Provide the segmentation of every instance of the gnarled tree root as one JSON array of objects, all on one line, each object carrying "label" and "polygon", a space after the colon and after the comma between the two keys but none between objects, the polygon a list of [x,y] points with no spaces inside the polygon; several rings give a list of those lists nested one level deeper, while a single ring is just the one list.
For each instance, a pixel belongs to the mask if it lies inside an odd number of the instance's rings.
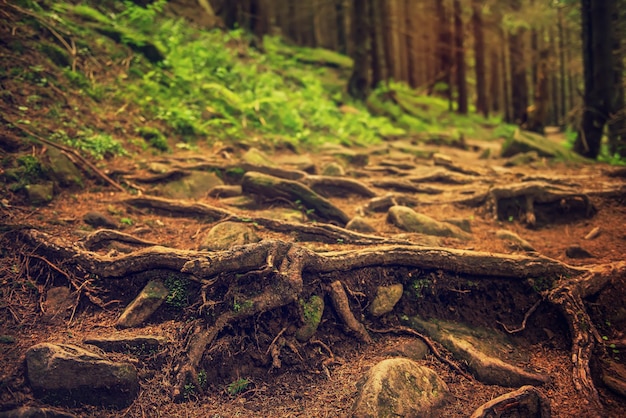
[{"label": "gnarled tree root", "polygon": [[609,281],[626,274],[626,262],[583,268],[576,268],[546,257],[521,255],[504,255],[443,248],[402,245],[381,245],[354,250],[318,253],[293,243],[267,240],[260,243],[234,247],[230,250],[211,252],[177,250],[155,246],[112,257],[100,255],[33,229],[17,230],[12,233],[17,241],[27,244],[40,257],[56,261],[63,260],[64,268],[95,274],[103,278],[120,278],[152,271],[167,270],[183,274],[207,287],[225,285],[224,278],[239,273],[243,275],[253,272],[264,275],[263,287],[260,293],[250,298],[249,304],[236,311],[223,310],[214,323],[207,328],[200,321],[186,345],[186,358],[179,363],[176,395],[180,395],[184,382],[193,377],[206,349],[226,326],[234,322],[293,303],[301,296],[303,289],[303,273],[313,274],[327,281],[336,310],[344,323],[364,341],[369,341],[369,336],[351,312],[341,281],[329,280],[323,273],[342,272],[368,267],[408,267],[443,270],[475,277],[498,277],[522,280],[532,277],[559,279],[557,287],[548,294],[548,300],[562,310],[569,324],[573,340],[572,348],[573,378],[576,388],[601,415],[602,406],[590,374],[589,363],[597,334],[583,303],[584,298],[600,291]]}]

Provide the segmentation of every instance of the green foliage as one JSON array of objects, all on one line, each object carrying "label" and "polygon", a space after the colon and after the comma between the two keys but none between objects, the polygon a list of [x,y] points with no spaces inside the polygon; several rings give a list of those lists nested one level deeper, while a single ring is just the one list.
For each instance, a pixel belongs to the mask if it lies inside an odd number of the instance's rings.
[{"label": "green foliage", "polygon": [[165,303],[171,307],[179,310],[184,308],[188,305],[187,297],[188,279],[182,278],[168,277],[164,283],[165,287],[170,291],[165,301]]},{"label": "green foliage", "polygon": [[152,127],[144,126],[136,129],[136,132],[154,148],[160,151],[169,151],[170,149],[169,145],[166,138],[159,129]]},{"label": "green foliage", "polygon": [[248,309],[252,308],[253,304],[252,300],[247,300],[240,302],[235,299],[233,302],[233,311],[237,313],[248,310]]},{"label": "green foliage", "polygon": [[236,380],[227,385],[226,390],[227,393],[232,396],[235,396],[247,390],[247,389],[251,382],[249,379],[244,378],[240,378]]},{"label": "green foliage", "polygon": [[18,166],[23,167],[22,176],[24,177],[29,181],[35,180],[43,175],[43,169],[41,164],[39,160],[35,157],[31,155],[18,156],[17,160]]},{"label": "green foliage", "polygon": [[59,130],[51,135],[51,139],[56,140],[79,150],[86,152],[96,159],[99,160],[119,155],[126,155],[128,154],[120,142],[108,134],[100,133],[95,133],[88,129],[78,132],[76,137],[70,138],[64,130]]},{"label": "green foliage", "polygon": [[427,279],[416,279],[412,282],[411,287],[415,298],[419,299],[424,297],[424,291],[430,287],[431,285],[431,280]]},{"label": "green foliage", "polygon": [[203,389],[206,388],[208,382],[207,379],[207,374],[205,370],[202,370],[198,372],[198,374],[197,379],[199,387]]},{"label": "green foliage", "polygon": [[150,32],[158,14],[162,13],[163,9],[167,2],[167,0],[157,0],[148,4],[144,7],[139,6],[128,0],[124,0],[123,2],[125,9],[119,15],[122,21],[128,25],[149,33]]}]

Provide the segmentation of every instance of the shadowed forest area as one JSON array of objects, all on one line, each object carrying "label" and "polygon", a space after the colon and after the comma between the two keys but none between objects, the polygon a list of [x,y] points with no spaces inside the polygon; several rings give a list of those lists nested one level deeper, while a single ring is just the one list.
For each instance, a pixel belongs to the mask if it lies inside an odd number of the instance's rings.
[{"label": "shadowed forest area", "polygon": [[0,417],[575,417],[621,417],[626,415],[626,124],[624,56],[626,2],[619,0],[154,0],[96,1],[0,0]]}]

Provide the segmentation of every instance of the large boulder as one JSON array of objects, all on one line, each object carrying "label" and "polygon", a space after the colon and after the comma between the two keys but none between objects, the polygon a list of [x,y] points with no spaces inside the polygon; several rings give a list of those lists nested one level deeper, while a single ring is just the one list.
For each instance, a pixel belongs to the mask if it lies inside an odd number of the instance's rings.
[{"label": "large boulder", "polygon": [[358,391],[351,416],[358,418],[411,417],[430,417],[439,416],[436,412],[445,402],[449,394],[448,388],[444,381],[432,370],[412,360],[404,358],[394,358],[384,360],[371,368],[358,384]]},{"label": "large boulder", "polygon": [[136,369],[132,364],[112,361],[78,346],[67,344],[41,343],[30,348],[26,354],[26,362],[28,377],[34,393],[48,403],[75,406],[86,404],[121,408],[129,405],[139,392],[139,383]]}]

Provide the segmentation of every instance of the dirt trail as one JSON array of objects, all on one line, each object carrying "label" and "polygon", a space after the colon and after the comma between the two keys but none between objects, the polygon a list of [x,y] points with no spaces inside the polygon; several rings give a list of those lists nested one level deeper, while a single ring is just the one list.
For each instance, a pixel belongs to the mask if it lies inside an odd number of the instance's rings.
[{"label": "dirt trail", "polygon": [[[577,271],[622,262],[626,247],[623,177],[613,177],[614,169],[600,165],[569,165],[542,160],[520,167],[504,167],[504,159],[478,159],[485,148],[497,149],[493,142],[469,141],[467,150],[397,140],[372,149],[325,148],[312,155],[297,155],[288,151],[268,150],[270,166],[246,160],[246,150],[233,148],[204,150],[193,154],[178,153],[145,163],[112,162],[107,171],[119,184],[141,191],[135,196],[102,185],[83,192],[65,192],[45,208],[2,207],[3,224],[17,226],[4,237],[21,244],[3,253],[3,334],[16,336],[16,343],[2,347],[2,405],[39,404],[29,391],[22,363],[24,352],[35,343],[46,341],[80,343],[94,334],[157,334],[171,340],[163,350],[149,355],[119,354],[139,367],[143,388],[135,402],[122,412],[85,407],[71,411],[82,416],[349,416],[358,381],[366,369],[412,341],[411,336],[373,333],[367,329],[396,327],[401,316],[416,314],[496,329],[526,327],[511,337],[528,358],[528,366],[553,378],[539,389],[550,399],[554,417],[591,416],[597,413],[572,380],[571,329],[546,292],[535,292],[541,278],[535,273],[533,282],[500,279],[519,276],[532,264],[563,281]],[[623,273],[582,294],[586,311],[598,332],[591,373],[598,376],[600,361],[624,362],[602,342],[623,340],[626,322],[622,306],[626,280]],[[115,325],[119,315],[150,277],[181,277],[189,273],[182,305],[164,305],[141,328],[119,331]],[[510,388],[470,381],[430,354],[423,363],[439,372],[455,396],[445,410],[445,416],[460,417]],[[404,205],[424,215],[468,229],[469,239],[408,232],[390,221],[389,206]],[[413,274],[428,278],[429,287],[418,294],[406,294],[393,312],[377,319],[366,314],[377,286],[400,281],[411,287]],[[210,229],[227,221],[248,227],[247,246],[208,253],[197,253]],[[300,343],[294,336],[304,320],[300,302],[313,295],[321,295],[328,301],[314,338]],[[199,198],[164,198],[166,185],[201,174]],[[70,287],[71,301],[53,318],[44,313],[49,288]],[[597,385],[606,416],[626,415],[626,402],[601,384]],[[84,223],[86,214],[95,212],[110,220],[119,232],[107,235]],[[429,267],[422,253],[398,255],[399,248],[449,249]],[[185,392],[184,383],[202,371],[207,386]],[[517,242],[496,237],[497,230],[507,230],[523,238],[535,251]],[[345,222],[359,215],[372,230],[345,228]],[[571,258],[566,255],[572,245],[582,246],[592,258]],[[337,176],[319,176],[331,162],[346,172]],[[338,281],[348,303],[343,307],[331,286]],[[229,383],[247,381],[240,393],[229,393]],[[487,268],[470,260],[473,254],[495,264]],[[224,184],[209,191],[210,174]],[[498,254],[515,254],[509,268]],[[597,239],[584,239],[595,228],[601,228]],[[457,266],[449,261],[457,249],[461,255]],[[571,266],[572,271],[545,270],[554,262],[555,269]],[[540,298],[537,311],[524,317]],[[184,398],[182,403],[172,402],[172,395]],[[203,265],[199,254],[211,261]]]}]

